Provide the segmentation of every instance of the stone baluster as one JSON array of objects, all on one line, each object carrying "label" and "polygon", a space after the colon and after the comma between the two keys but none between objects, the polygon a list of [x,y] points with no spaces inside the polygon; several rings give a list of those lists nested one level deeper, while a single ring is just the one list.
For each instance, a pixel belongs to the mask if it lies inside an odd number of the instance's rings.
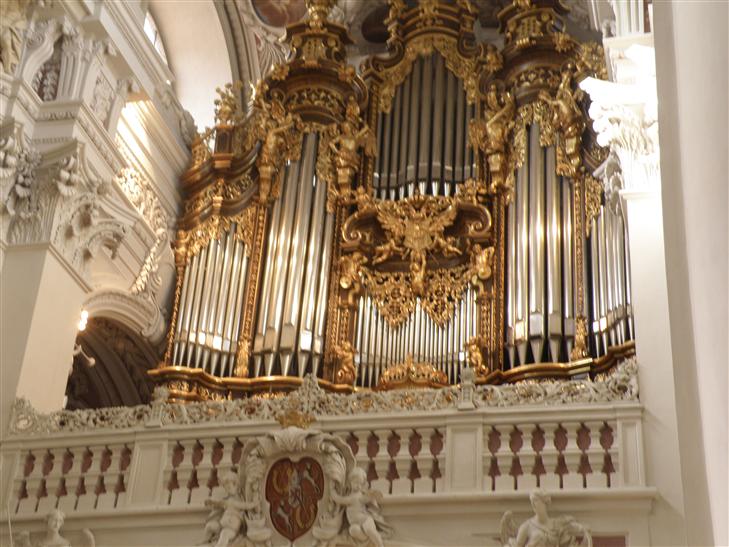
[{"label": "stone baluster", "polygon": [[585,476],[584,486],[588,488],[603,487],[607,486],[605,478],[601,471],[604,455],[600,442],[600,430],[603,425],[603,421],[591,420],[583,423],[588,432],[589,445],[583,449],[583,462],[586,458],[590,468],[590,473]]},{"label": "stone baluster", "polygon": [[374,430],[368,440],[368,453],[373,474],[376,479],[371,482],[371,487],[385,493],[389,493],[391,485],[388,475],[391,460],[388,451],[388,439],[391,433],[391,430]]},{"label": "stone baluster", "polygon": [[524,490],[536,488],[538,485],[538,480],[541,462],[541,456],[539,453],[544,447],[543,431],[539,430],[537,425],[529,423],[518,424],[517,428],[522,432],[523,449],[522,450],[521,463],[523,474],[519,479],[519,489]]},{"label": "stone baluster", "polygon": [[582,488],[583,484],[583,478],[579,471],[580,467],[581,451],[577,443],[578,432],[582,424],[581,423],[563,423],[562,426],[566,433],[566,444],[562,452],[566,468],[566,474],[562,477],[563,489],[575,489]]}]

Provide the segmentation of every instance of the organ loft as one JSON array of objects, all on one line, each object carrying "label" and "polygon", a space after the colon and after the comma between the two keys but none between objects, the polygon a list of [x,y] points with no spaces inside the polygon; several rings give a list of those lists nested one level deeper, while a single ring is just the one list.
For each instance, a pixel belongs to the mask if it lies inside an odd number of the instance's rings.
[{"label": "organ loft", "polygon": [[624,0],[0,0],[0,545],[14,547],[615,547],[729,545],[727,526],[727,238],[728,2]]},{"label": "organ loft", "polygon": [[587,77],[604,78],[607,72],[600,44],[578,41],[567,32],[560,2],[516,2],[498,13],[500,46],[475,40],[475,9],[467,2],[391,2],[385,19],[388,35],[386,53],[363,58],[359,70],[349,62],[347,30],[328,18],[333,1],[307,1],[308,20],[288,26],[285,39],[291,52],[248,92],[233,83],[217,91],[216,124],[195,139],[192,163],[180,180],[186,197],[174,244],[177,279],[167,348],[161,365],[149,373],[181,400],[237,397],[251,393],[293,389],[310,373],[327,389],[339,392],[418,385],[432,387],[458,384],[464,366],[474,369],[477,384],[501,384],[525,379],[595,377],[634,352],[626,225],[619,205],[604,192],[592,173],[605,161],[608,151],[597,143],[587,115],[589,100],[578,84]]}]

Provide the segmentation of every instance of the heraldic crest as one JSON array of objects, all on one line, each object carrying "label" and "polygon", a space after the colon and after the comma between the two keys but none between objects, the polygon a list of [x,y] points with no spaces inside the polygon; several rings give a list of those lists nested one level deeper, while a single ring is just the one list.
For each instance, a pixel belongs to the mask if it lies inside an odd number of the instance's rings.
[{"label": "heraldic crest", "polygon": [[[251,439],[242,450],[238,475],[231,471],[222,476],[221,483],[223,493],[207,500],[206,505],[211,509],[205,528],[207,545],[219,547],[235,546],[258,547],[274,547],[280,545],[313,545],[324,547],[345,545],[383,547],[383,538],[390,537],[392,530],[383,519],[379,505],[381,494],[368,488],[365,471],[357,467],[351,448],[342,439],[321,431],[305,429],[307,420],[292,420],[298,424]],[[281,421],[288,424],[292,415]]]}]

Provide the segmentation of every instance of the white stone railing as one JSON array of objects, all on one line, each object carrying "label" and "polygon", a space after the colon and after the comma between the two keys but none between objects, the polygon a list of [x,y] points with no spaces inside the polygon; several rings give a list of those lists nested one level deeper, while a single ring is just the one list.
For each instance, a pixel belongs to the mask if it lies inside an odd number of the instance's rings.
[{"label": "white stone railing", "polygon": [[438,391],[409,391],[339,395],[325,393],[311,380],[285,398],[187,404],[155,404],[143,407],[39,415],[20,401],[16,406],[11,431],[0,452],[2,513],[17,525],[40,520],[53,507],[61,508],[70,519],[132,515],[147,511],[195,511],[204,514],[203,500],[218,493],[221,474],[237,466],[246,440],[280,427],[272,417],[291,407],[317,416],[312,427],[342,437],[352,449],[358,465],[365,470],[372,486],[385,494],[385,509],[390,498],[401,509],[408,500],[450,500],[453,495],[524,495],[537,486],[553,491],[578,494],[634,491],[645,487],[641,429],[642,408],[637,399],[634,363],[628,362],[604,381],[552,382],[499,387],[451,388]]},{"label": "white stone railing", "polygon": [[459,410],[460,389],[340,395],[325,394],[311,381],[286,398],[178,405],[158,404],[152,406],[39,415],[21,402],[16,405],[11,437],[3,444],[3,503],[11,515],[43,514],[55,506],[67,512],[152,505],[199,506],[218,486],[218,476],[237,465],[246,440],[278,426],[272,418],[289,405],[317,415],[315,427],[342,437],[351,446],[359,466],[366,470],[372,486],[386,494],[439,493],[458,491],[525,491],[538,486],[553,489],[611,488],[644,485],[641,443],[641,410],[631,375],[600,382],[562,382],[474,388],[471,409]]}]

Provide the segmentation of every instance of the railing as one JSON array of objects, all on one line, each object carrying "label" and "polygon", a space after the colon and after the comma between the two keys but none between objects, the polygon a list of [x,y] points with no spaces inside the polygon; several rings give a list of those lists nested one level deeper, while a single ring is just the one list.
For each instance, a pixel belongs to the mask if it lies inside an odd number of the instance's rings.
[{"label": "railing", "polygon": [[219,491],[221,474],[237,466],[246,440],[280,427],[272,417],[292,406],[317,417],[313,427],[342,437],[352,449],[358,465],[366,470],[371,487],[379,490],[398,505],[423,497],[451,499],[453,495],[511,495],[540,487],[553,491],[580,493],[645,489],[641,426],[642,408],[637,399],[633,372],[626,373],[626,363],[619,366],[615,374],[601,382],[548,382],[502,386],[465,386],[427,391],[359,392],[348,396],[324,392],[309,377],[301,388],[284,398],[182,404],[155,404],[143,407],[37,415],[27,404],[17,404],[9,437],[2,446],[2,505],[13,522],[38,520],[56,506],[69,516],[133,514],[150,509],[203,510],[204,500]]},{"label": "railing", "polygon": [[[67,512],[129,507],[139,503],[169,505],[199,505],[217,489],[220,473],[237,466],[245,441],[274,427],[273,417],[291,403],[319,416],[315,427],[342,437],[350,445],[359,465],[366,470],[371,486],[386,494],[439,493],[453,491],[521,491],[541,486],[552,489],[612,488],[644,485],[641,443],[641,409],[630,386],[631,377],[615,380],[612,395],[604,388],[609,382],[551,382],[499,387],[471,387],[472,397],[465,401],[462,389],[337,395],[323,392],[311,381],[286,398],[168,405],[62,413],[38,417],[26,406],[17,406],[13,434],[2,448],[4,471],[3,500],[13,515],[43,513],[56,506]],[[153,478],[150,469],[160,470]]]}]

